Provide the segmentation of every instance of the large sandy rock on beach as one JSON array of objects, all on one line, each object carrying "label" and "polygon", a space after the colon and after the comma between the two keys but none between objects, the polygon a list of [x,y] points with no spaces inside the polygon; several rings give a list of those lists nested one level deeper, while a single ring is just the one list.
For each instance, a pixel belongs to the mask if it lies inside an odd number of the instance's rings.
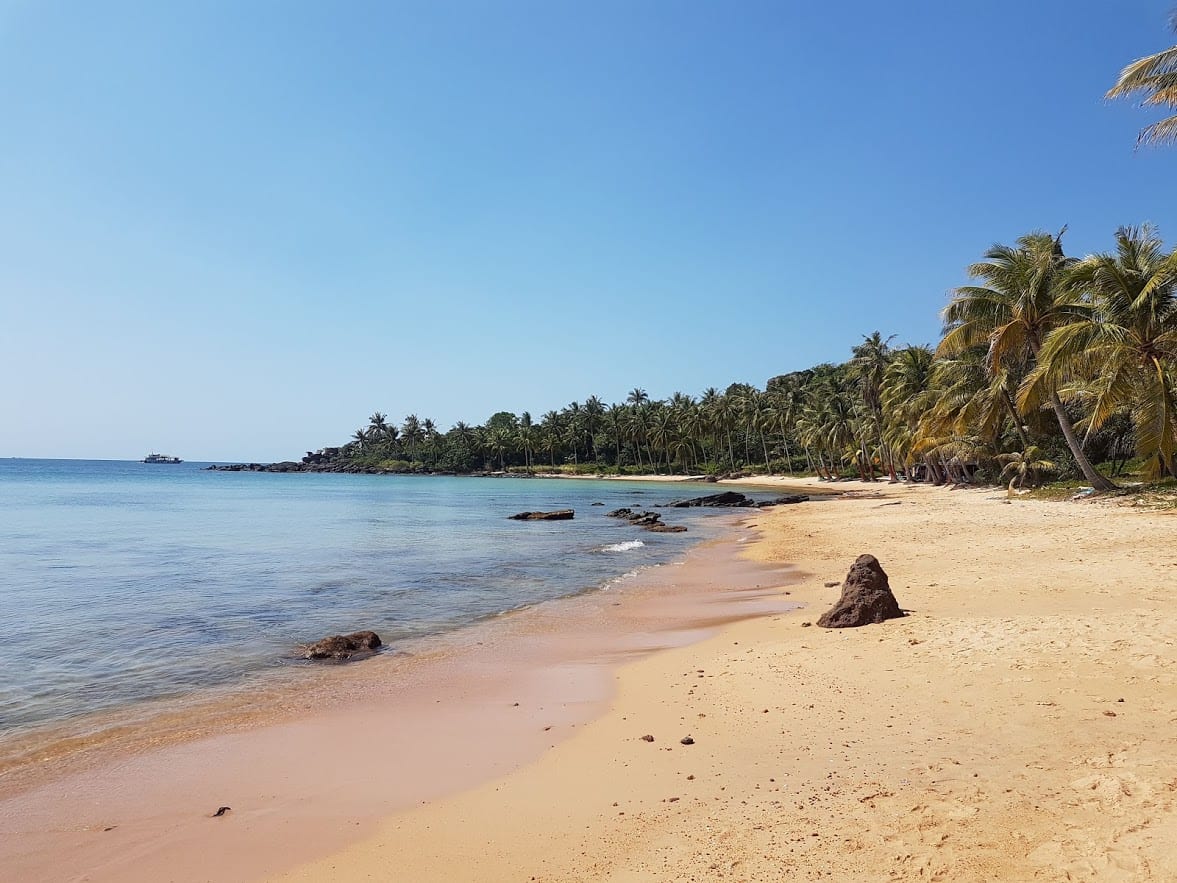
[{"label": "large sandy rock on beach", "polygon": [[890,588],[886,573],[873,555],[863,554],[855,561],[842,585],[842,593],[838,602],[817,620],[817,625],[824,628],[841,628],[862,626],[904,616]]},{"label": "large sandy rock on beach", "polygon": [[323,659],[346,660],[358,655],[367,655],[383,645],[377,634],[371,631],[363,631],[346,635],[338,635],[327,637],[308,646],[302,655],[307,659]]}]

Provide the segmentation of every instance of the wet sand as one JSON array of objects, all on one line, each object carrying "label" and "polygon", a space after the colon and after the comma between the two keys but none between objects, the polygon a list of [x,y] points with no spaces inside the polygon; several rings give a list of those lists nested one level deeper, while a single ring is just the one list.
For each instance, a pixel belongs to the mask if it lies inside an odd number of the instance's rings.
[{"label": "wet sand", "polygon": [[[609,706],[618,667],[657,650],[698,641],[732,621],[788,609],[786,570],[737,558],[740,515],[732,515],[732,538],[697,546],[681,563],[651,569],[611,587],[495,618],[419,646],[414,656],[383,656],[361,663],[308,673],[305,690],[276,692],[237,714],[223,702],[208,705],[209,720],[181,711],[157,722],[160,733],[136,731],[55,767],[52,757],[0,782],[0,863],[5,879],[159,881],[247,880],[262,878],[348,846],[377,831],[381,821],[398,812],[469,789],[520,768],[571,736]],[[233,807],[226,815],[212,817],[219,806]]]}]

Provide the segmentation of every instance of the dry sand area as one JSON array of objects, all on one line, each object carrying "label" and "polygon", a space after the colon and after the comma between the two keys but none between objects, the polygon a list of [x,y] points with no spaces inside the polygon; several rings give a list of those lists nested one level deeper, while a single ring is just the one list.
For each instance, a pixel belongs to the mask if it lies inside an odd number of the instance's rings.
[{"label": "dry sand area", "polygon": [[[765,510],[750,517],[759,531],[749,555],[797,564],[799,583],[788,587],[807,609],[732,625],[702,643],[665,651],[622,667],[609,711],[533,762],[502,778],[387,819],[373,837],[280,880],[362,879],[419,881],[1006,880],[1177,880],[1177,621],[1171,614],[1177,571],[1173,516],[1099,503],[1005,502],[1005,492],[880,485],[858,498]],[[829,631],[808,626],[839,594],[823,583],[840,579],[862,551],[878,556],[908,617],[869,627]]]}]

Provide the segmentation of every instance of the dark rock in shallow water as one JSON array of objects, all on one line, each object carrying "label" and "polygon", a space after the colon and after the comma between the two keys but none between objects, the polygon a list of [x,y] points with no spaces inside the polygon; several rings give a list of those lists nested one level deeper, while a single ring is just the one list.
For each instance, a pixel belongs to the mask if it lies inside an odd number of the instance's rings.
[{"label": "dark rock in shallow water", "polygon": [[774,500],[755,503],[758,508],[763,508],[781,505],[787,505],[805,502],[810,499],[808,495],[794,494],[781,497]]},{"label": "dark rock in shallow water", "polygon": [[873,555],[863,554],[855,561],[842,585],[842,593],[838,602],[817,620],[817,625],[824,628],[847,628],[880,623],[888,619],[905,616],[890,588],[886,573]]},{"label": "dark rock in shallow water", "polygon": [[508,516],[509,520],[569,520],[574,518],[574,510],[569,509],[546,512],[523,512]]},{"label": "dark rock in shallow water", "polygon": [[346,635],[336,635],[325,638],[306,647],[302,657],[309,659],[324,659],[345,660],[358,656],[372,655],[370,653],[383,645],[377,634],[371,631],[362,631]]},{"label": "dark rock in shallow water", "polygon": [[621,518],[632,524],[653,532],[668,533],[674,533],[687,532],[687,527],[679,525],[669,525],[661,522],[661,513],[636,511],[626,507],[606,513],[607,517]]},{"label": "dark rock in shallow water", "polygon": [[724,508],[745,507],[752,507],[757,504],[740,492],[726,491],[721,493],[670,502],[665,506],[676,508],[699,507],[720,507]]}]

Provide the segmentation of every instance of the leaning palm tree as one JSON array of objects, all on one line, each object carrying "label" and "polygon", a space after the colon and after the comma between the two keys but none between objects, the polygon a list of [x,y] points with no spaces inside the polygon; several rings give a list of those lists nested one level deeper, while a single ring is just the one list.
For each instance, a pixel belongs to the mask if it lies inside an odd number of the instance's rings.
[{"label": "leaning palm tree", "polygon": [[[1123,69],[1116,83],[1107,94],[1107,98],[1122,98],[1140,95],[1144,106],[1177,107],[1177,45],[1160,52],[1136,60]],[[1165,118],[1142,129],[1138,136],[1138,144],[1170,144],[1177,140],[1177,114]],[[1177,12],[1170,19],[1170,26],[1177,31]]]},{"label": "leaning palm tree", "polygon": [[1043,346],[1039,366],[1023,386],[1022,399],[1033,405],[1047,389],[1073,379],[1090,378],[1090,429],[1096,429],[1121,409],[1129,408],[1134,423],[1138,456],[1143,457],[1150,477],[1166,473],[1177,477],[1177,256],[1166,253],[1154,227],[1122,228],[1116,233],[1117,253],[1092,255],[1075,266],[1066,281],[1074,292],[1087,296],[1078,320],[1051,333]]},{"label": "leaning palm tree", "polygon": [[[1020,238],[1015,246],[993,245],[986,254],[984,260],[969,267],[968,274],[980,283],[958,288],[943,313],[946,331],[937,351],[937,356],[953,356],[978,346],[986,346],[989,364],[994,376],[1037,360],[1047,334],[1081,317],[1085,312],[1074,289],[1061,283],[1074,261],[1063,256],[1060,237],[1036,231]],[[1067,411],[1055,388],[1042,388],[1043,398],[1051,407],[1078,467],[1096,490],[1111,490],[1117,486],[1096,470],[1084,451]]]}]

